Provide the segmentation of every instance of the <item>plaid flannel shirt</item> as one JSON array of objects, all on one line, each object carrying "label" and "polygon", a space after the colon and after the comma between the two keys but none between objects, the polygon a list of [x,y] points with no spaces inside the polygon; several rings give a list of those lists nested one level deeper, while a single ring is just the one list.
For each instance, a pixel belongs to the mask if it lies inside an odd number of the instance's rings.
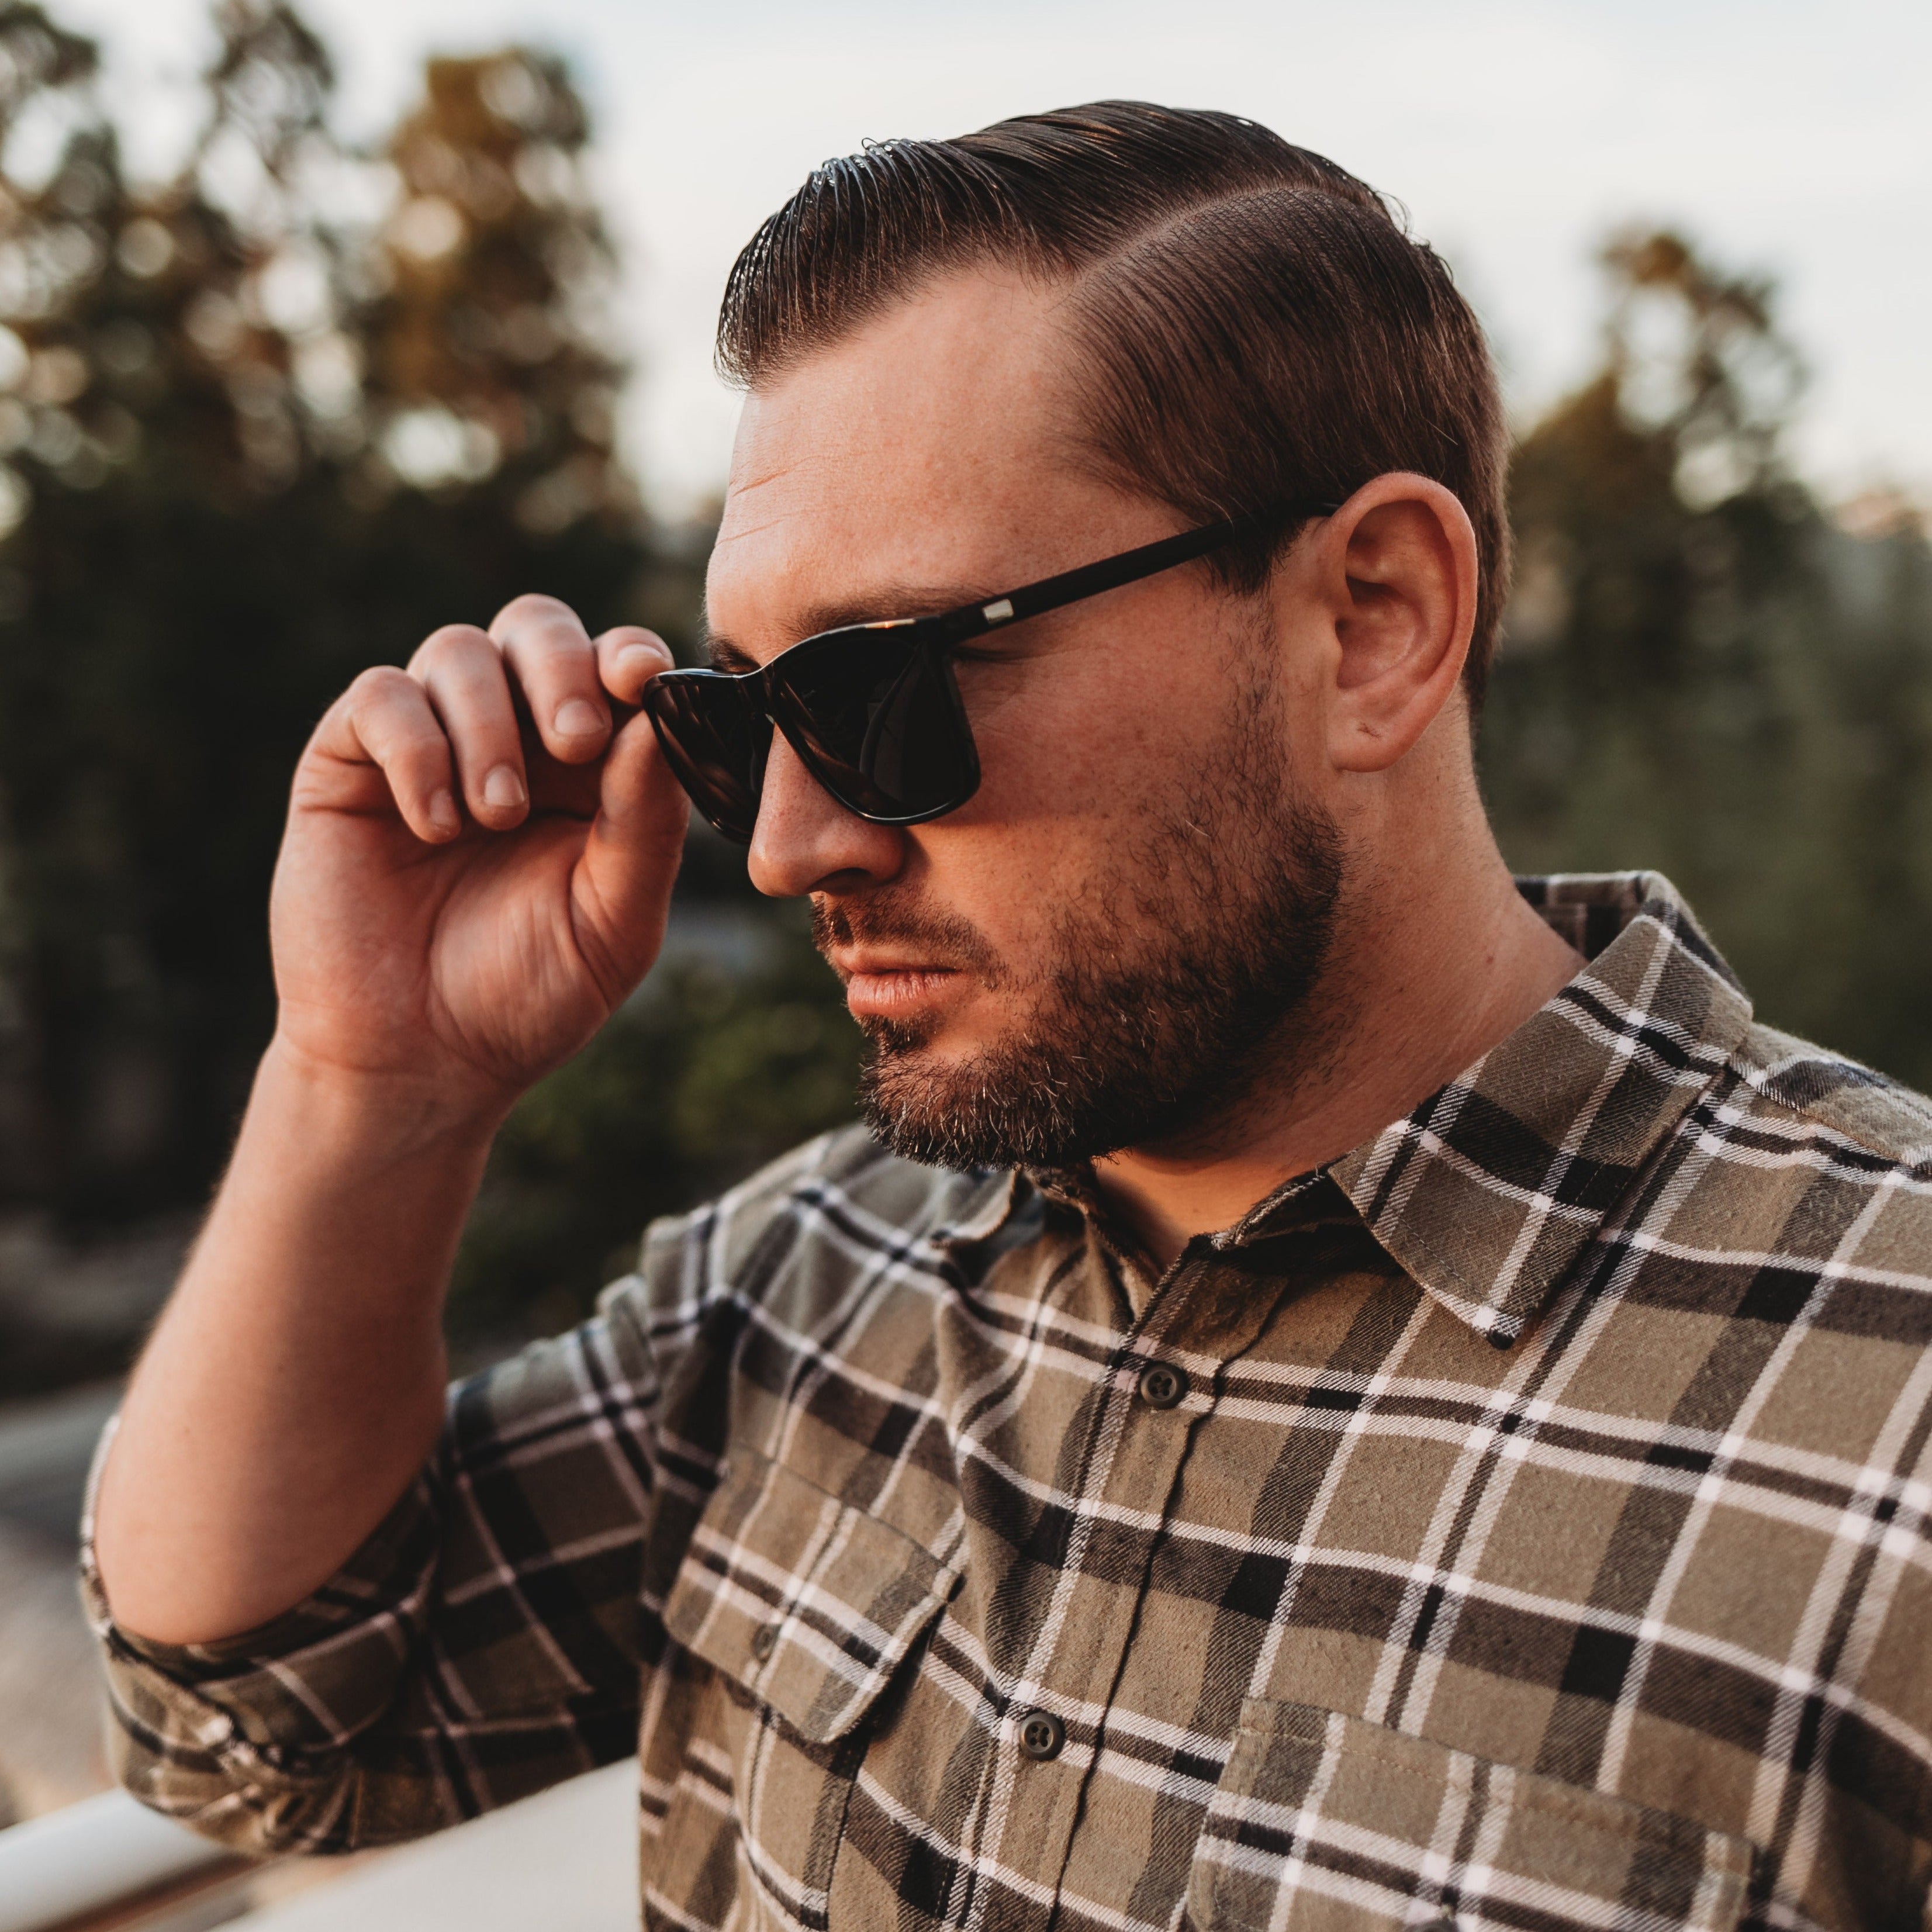
[{"label": "plaid flannel shirt", "polygon": [[656,1227],[595,1320],[458,1387],[432,1466],[334,1582],[270,1627],[226,1643],[168,1649],[116,1630],[89,1571],[128,1785],[148,1802],[244,1849],[344,1850],[432,1830],[640,1748],[643,1911],[651,1926],[1304,1931],[1421,1925],[1547,1932],[1916,1924],[1932,1869],[1931,1108],[1867,1070],[1756,1025],[1735,980],[1663,880],[1640,875],[1524,882],[1525,893],[1592,963],[1562,993],[1460,1078],[1342,1160],[1290,1184],[1141,1288],[1075,1191],[1036,1178],[922,1170],[850,1132],[812,1144],[710,1207]]}]

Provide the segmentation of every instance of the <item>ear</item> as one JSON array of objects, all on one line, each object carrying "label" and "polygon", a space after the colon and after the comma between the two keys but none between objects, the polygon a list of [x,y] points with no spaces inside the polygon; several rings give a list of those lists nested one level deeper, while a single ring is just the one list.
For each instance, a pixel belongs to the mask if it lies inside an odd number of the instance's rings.
[{"label": "ear", "polygon": [[1402,758],[1456,694],[1475,620],[1478,577],[1476,539],[1462,502],[1440,483],[1411,472],[1392,472],[1373,478],[1321,526],[1312,562],[1324,629],[1332,628],[1327,749],[1335,770],[1370,772],[1387,770]]}]

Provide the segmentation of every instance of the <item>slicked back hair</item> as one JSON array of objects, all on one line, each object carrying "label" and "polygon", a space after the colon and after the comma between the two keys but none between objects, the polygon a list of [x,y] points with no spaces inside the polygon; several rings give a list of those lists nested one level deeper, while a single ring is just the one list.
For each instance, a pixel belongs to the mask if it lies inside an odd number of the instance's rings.
[{"label": "slicked back hair", "polygon": [[[717,362],[727,379],[758,388],[944,273],[999,265],[1070,286],[1079,448],[1100,475],[1202,523],[1295,500],[1341,500],[1378,473],[1409,470],[1437,480],[1460,499],[1475,530],[1480,570],[1478,613],[1465,680],[1472,714],[1480,707],[1508,575],[1505,436],[1493,365],[1479,325],[1439,256],[1411,236],[1381,196],[1334,163],[1232,114],[1108,101],[1007,120],[956,140],[885,141],[820,166],[756,234],[733,267],[719,319]],[[1299,526],[1288,522],[1214,560],[1230,588],[1257,591]]]}]

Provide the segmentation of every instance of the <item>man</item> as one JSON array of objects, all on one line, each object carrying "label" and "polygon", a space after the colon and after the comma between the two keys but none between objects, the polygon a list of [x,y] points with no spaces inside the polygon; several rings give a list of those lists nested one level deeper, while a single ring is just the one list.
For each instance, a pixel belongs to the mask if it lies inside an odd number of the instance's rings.
[{"label": "man", "polygon": [[[1768,1031],[1669,886],[1652,875],[1512,883],[1481,813],[1470,739],[1507,578],[1502,424],[1480,333],[1442,266],[1352,176],[1233,117],[1109,103],[829,164],[754,239],[727,291],[720,351],[747,397],[708,593],[716,673],[668,674],[662,646],[532,596],[358,681],[324,719],[298,772],[272,910],[282,1016],[209,1223],[136,1378],[100,1480],[88,1588],[110,1663],[127,1780],[147,1799],[244,1848],[348,1849],[434,1829],[638,1747],[646,1920],[667,1926],[1838,1928],[1918,1921],[1932,1866],[1932,1554],[1927,1541],[1932,1112],[1876,1076]],[[492,1132],[520,1090],[585,1042],[652,961],[685,823],[674,774],[748,854],[761,890],[812,896],[820,940],[870,1040],[865,1131],[832,1136],[647,1239],[596,1320],[443,1396],[437,1302]]]}]

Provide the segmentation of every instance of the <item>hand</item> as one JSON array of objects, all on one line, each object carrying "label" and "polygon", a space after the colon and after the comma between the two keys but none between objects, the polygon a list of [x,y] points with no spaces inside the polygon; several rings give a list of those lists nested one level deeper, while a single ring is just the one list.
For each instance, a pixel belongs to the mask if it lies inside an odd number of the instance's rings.
[{"label": "hand", "polygon": [[688,810],[638,704],[644,686],[672,659],[652,632],[625,626],[591,639],[574,613],[555,599],[530,595],[508,604],[488,629],[449,626],[425,640],[405,671],[379,667],[360,676],[319,724],[298,765],[272,898],[271,926],[280,1008],[276,1046],[314,1072],[416,1083],[438,1114],[500,1115],[526,1087],[581,1047],[640,980],[661,946]]}]

